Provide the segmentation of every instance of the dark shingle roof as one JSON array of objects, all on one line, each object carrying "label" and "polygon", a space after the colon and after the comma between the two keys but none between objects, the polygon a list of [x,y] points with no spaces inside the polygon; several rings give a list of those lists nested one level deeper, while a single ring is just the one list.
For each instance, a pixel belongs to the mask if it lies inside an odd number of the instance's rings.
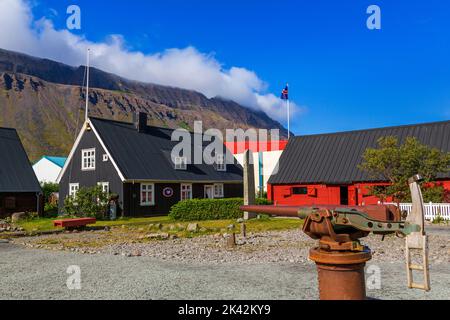
[{"label": "dark shingle roof", "polygon": [[19,137],[15,129],[4,128],[0,128],[0,192],[41,192],[41,188],[29,161],[28,157],[23,147]]},{"label": "dark shingle roof", "polygon": [[279,169],[277,174],[273,174],[269,180],[269,184],[314,183],[342,184],[356,182],[367,182],[372,181],[365,172],[357,169],[362,160],[362,155],[367,148],[377,146],[377,141],[380,137],[389,136],[397,136],[401,142],[407,137],[412,136],[416,137],[424,144],[449,152],[450,148],[450,121],[430,123],[373,129],[295,137],[291,139],[279,160]]},{"label": "dark shingle roof", "polygon": [[217,171],[214,166],[203,164],[197,165],[191,164],[187,166],[187,170],[175,170],[171,158],[171,150],[178,142],[171,142],[171,135],[173,130],[164,128],[148,127],[145,133],[140,133],[135,129],[134,124],[91,117],[91,122],[101,138],[126,180],[184,181],[242,181],[242,169],[239,165],[233,164],[227,164],[227,172],[221,172]]}]

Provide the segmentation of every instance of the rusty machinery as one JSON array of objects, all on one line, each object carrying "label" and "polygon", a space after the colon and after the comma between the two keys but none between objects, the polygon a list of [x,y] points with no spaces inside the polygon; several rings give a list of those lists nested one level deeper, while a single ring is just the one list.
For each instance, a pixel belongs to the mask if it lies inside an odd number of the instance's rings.
[{"label": "rusty machinery", "polygon": [[[365,237],[372,233],[382,235],[395,234],[401,237],[407,237],[407,256],[408,284],[409,288],[418,288],[429,290],[428,265],[426,258],[426,237],[423,226],[423,206],[420,188],[417,183],[420,177],[416,176],[410,182],[410,187],[413,194],[413,211],[406,221],[402,221],[401,211],[394,205],[355,206],[338,206],[320,205],[309,207],[259,206],[250,205],[241,207],[243,211],[270,215],[299,217],[305,220],[302,230],[313,239],[318,240],[318,246],[310,250],[310,259],[316,262],[318,273],[320,299],[327,300],[361,300],[366,298],[364,267],[366,262],[370,260],[372,256],[369,248],[360,243],[360,239]],[[414,265],[409,263],[409,248],[423,249],[424,255],[423,266]],[[420,285],[412,283],[412,270],[424,270],[425,278],[425,285]]]}]

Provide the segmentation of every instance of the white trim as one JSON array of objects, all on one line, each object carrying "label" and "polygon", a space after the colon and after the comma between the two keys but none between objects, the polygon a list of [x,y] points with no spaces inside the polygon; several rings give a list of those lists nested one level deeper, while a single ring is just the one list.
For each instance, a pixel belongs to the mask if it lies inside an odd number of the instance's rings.
[{"label": "white trim", "polygon": [[[154,206],[155,204],[155,184],[151,183],[141,183],[140,186],[139,202],[141,207],[150,206]],[[152,192],[152,197],[151,202],[142,202],[142,197],[143,187],[144,185],[148,187],[149,186],[151,186]],[[146,191],[148,192],[149,190],[147,189]]]},{"label": "white trim", "polygon": [[[227,170],[227,164],[225,160],[225,155],[223,154],[217,154],[216,157],[216,170],[220,172],[226,172]],[[219,164],[219,157],[221,157],[221,161]],[[219,168],[219,165],[223,166],[223,168]]]},{"label": "white trim", "polygon": [[144,183],[148,182],[149,183],[172,183],[177,184],[182,183],[203,184],[212,184],[216,183],[231,184],[241,184],[244,182],[241,180],[232,180],[228,181],[220,180],[198,180],[200,181],[192,180],[165,180],[161,179],[157,180],[151,179],[128,179],[123,181],[125,183],[140,183],[144,182]]},{"label": "white trim", "polygon": [[187,170],[187,157],[175,157],[174,160],[174,166],[175,170]]},{"label": "white trim", "polygon": [[[189,183],[182,183],[180,186],[180,197],[181,201],[186,200],[192,200],[193,196],[193,185]],[[184,187],[189,186],[190,190],[190,195],[189,199],[183,199],[183,189],[182,191],[183,187],[184,185]]]},{"label": "white trim", "polygon": [[73,146],[65,163],[57,178],[56,182],[59,183],[60,183],[62,178],[68,167],[73,157],[74,153],[78,146],[81,140],[81,139],[85,132],[86,126],[86,122],[83,126],[83,127],[77,137]]},{"label": "white trim", "polygon": [[[96,169],[96,157],[97,153],[96,152],[96,148],[88,148],[86,149],[82,149],[81,152],[81,170],[84,171],[95,171]],[[85,167],[85,163],[84,162],[85,158],[91,159],[90,160],[90,165],[92,166]],[[88,153],[89,155],[90,156],[86,156],[85,153]],[[92,165],[93,162],[93,167]],[[93,156],[93,160],[92,158]]]},{"label": "white trim", "polygon": [[[69,183],[69,189],[68,196],[70,197],[74,197],[79,190],[79,183]],[[74,194],[71,194],[72,192],[72,187],[76,187],[76,191],[77,190]]]},{"label": "white trim", "polygon": [[[110,193],[110,189],[109,182],[97,182],[97,185],[102,187],[102,191],[104,192],[108,194]],[[105,192],[104,187],[106,186],[107,188],[106,187],[107,191],[108,192]]]},{"label": "white trim", "polygon": [[[212,184],[208,185],[204,185],[204,199],[213,199],[215,198],[214,193],[215,193],[214,190],[214,185]],[[208,188],[212,188],[212,198],[207,198],[206,195],[207,197],[206,189]]]},{"label": "white trim", "polygon": [[[218,183],[213,185],[214,191],[214,198],[224,198],[224,184],[222,183]],[[221,187],[221,193],[217,194],[216,191],[216,187],[220,187],[219,186]]]},{"label": "white trim", "polygon": [[95,128],[91,122],[89,122],[92,130],[95,134],[97,138],[107,155],[108,155],[109,159],[115,168],[122,182],[125,182],[125,180],[124,176],[117,165],[110,153],[106,147],[106,146],[100,137],[100,136]]},{"label": "white trim", "polygon": [[110,160],[117,172],[122,182],[126,182],[124,176],[118,167],[104,143],[90,120],[88,120],[83,126],[83,127],[78,136],[71,150],[63,168],[60,173],[57,179],[57,183],[61,183],[60,182],[71,162],[75,152],[75,150],[77,150],[79,144],[83,136],[87,129],[88,125],[92,130],[96,136],[102,147],[108,156]]}]

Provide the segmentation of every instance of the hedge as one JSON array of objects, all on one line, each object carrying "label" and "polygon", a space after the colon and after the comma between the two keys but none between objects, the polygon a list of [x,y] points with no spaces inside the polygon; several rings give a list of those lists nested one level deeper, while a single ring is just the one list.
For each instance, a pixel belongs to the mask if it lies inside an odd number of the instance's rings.
[{"label": "hedge", "polygon": [[[184,221],[214,220],[227,219],[237,219],[243,217],[243,212],[239,210],[239,207],[243,205],[244,202],[242,198],[229,198],[225,199],[195,199],[182,201],[173,206],[170,211],[169,215],[172,219]],[[271,203],[267,199],[260,198],[256,199],[256,204],[261,205],[270,205]]]}]

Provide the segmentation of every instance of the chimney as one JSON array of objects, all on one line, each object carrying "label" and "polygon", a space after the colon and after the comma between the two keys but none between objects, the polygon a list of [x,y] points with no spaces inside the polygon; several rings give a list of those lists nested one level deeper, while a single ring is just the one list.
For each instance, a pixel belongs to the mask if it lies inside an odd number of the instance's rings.
[{"label": "chimney", "polygon": [[134,120],[135,126],[137,130],[137,131],[141,133],[146,131],[147,125],[147,114],[143,112],[138,112]]}]

